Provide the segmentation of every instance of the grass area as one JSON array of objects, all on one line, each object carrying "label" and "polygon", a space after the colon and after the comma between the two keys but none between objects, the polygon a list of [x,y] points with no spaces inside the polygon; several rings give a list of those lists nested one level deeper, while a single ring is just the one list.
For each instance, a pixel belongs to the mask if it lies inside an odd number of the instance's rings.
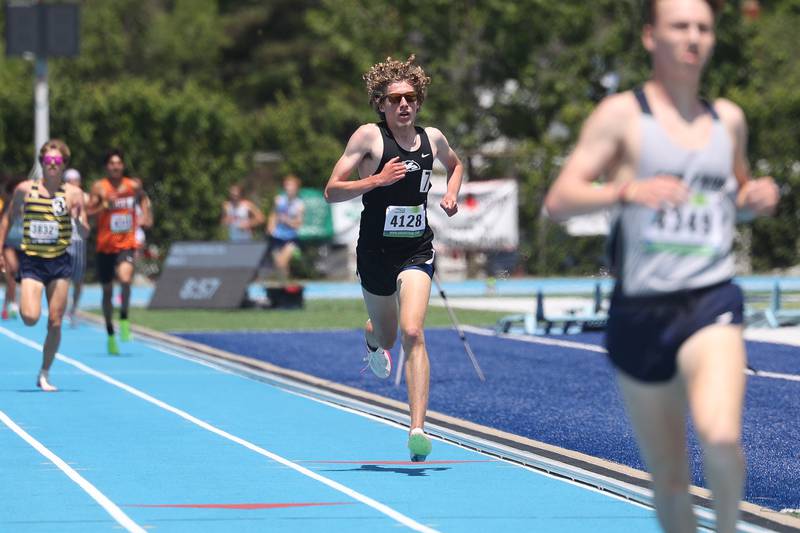
[{"label": "grass area", "polygon": [[[246,309],[226,310],[151,310],[133,307],[130,312],[130,319],[132,323],[165,332],[173,331],[284,330],[304,330],[350,328],[357,328],[363,325],[367,317],[366,311],[362,300],[305,300],[305,308],[301,310]],[[510,313],[470,310],[454,310],[461,325],[492,326],[501,317]],[[445,308],[430,305],[426,319],[426,327],[452,326],[452,324]],[[93,310],[94,314],[101,314],[100,310]]]}]

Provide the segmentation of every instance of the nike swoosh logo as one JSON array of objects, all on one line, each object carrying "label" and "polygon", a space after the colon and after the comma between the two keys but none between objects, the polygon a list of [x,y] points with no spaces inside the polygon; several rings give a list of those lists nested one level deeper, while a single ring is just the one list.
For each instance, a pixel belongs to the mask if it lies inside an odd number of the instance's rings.
[{"label": "nike swoosh logo", "polygon": [[428,157],[431,154],[421,154],[421,157],[424,158]]}]

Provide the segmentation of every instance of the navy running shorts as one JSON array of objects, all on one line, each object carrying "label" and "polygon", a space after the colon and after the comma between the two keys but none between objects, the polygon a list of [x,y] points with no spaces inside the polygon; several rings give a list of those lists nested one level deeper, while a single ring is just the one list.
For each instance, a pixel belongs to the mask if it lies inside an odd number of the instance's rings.
[{"label": "navy running shorts", "polygon": [[357,249],[357,274],[362,287],[369,293],[381,296],[391,296],[397,291],[397,278],[401,272],[411,269],[418,269],[432,277],[434,272],[434,250],[428,245],[422,249],[411,253],[405,252],[400,254],[382,250],[369,250]]},{"label": "navy running shorts", "polygon": [[269,238],[268,248],[267,252],[271,254],[271,253],[276,252],[282,249],[286,246],[291,243],[298,247],[299,247],[299,239],[295,238],[291,239],[281,239],[271,236]]},{"label": "navy running shorts", "polygon": [[59,279],[70,279],[72,272],[71,264],[72,260],[68,253],[64,253],[56,258],[44,258],[36,256],[31,256],[23,252],[19,254],[19,261],[20,265],[19,272],[20,279],[28,278],[37,280],[47,286],[52,281]]},{"label": "navy running shorts", "polygon": [[715,324],[743,324],[743,294],[739,286],[729,281],[707,287],[655,296],[625,296],[617,287],[612,298],[605,338],[605,342],[611,361],[618,370],[639,381],[655,383],[670,381],[677,373],[677,355],[683,343],[702,328]]}]

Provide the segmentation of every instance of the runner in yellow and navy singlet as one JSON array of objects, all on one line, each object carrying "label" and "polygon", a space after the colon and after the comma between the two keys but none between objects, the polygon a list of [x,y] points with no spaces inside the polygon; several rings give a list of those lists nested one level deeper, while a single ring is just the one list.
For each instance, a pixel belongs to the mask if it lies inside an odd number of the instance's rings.
[{"label": "runner in yellow and navy singlet", "polygon": [[[70,151],[66,144],[58,140],[50,140],[41,148],[39,157],[43,170],[43,177],[40,181],[26,180],[17,186],[11,199],[11,204],[0,220],[0,247],[5,242],[11,222],[10,214],[21,207],[23,231],[20,258],[21,296],[20,312],[25,324],[31,327],[37,323],[41,315],[41,304],[43,292],[47,294],[48,308],[48,327],[43,349],[43,360],[36,385],[45,391],[58,390],[49,382],[49,371],[60,343],[62,318],[66,307],[72,261],[66,251],[70,241],[72,230],[72,216],[78,218],[84,226],[88,228],[81,190],[71,185],[62,183],[62,174],[70,158]],[[5,268],[5,260],[0,256],[0,267]]]},{"label": "runner in yellow and navy singlet", "polygon": [[71,239],[72,229],[70,213],[67,207],[65,185],[61,185],[53,197],[40,195],[40,187],[32,187],[24,199],[23,220],[23,232],[22,249],[26,256],[47,259],[55,259],[65,255],[68,246]]}]

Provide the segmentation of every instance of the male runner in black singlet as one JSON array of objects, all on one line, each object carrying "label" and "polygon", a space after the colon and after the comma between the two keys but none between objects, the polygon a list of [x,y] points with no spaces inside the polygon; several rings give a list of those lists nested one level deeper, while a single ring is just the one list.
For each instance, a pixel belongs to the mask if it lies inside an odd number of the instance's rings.
[{"label": "male runner in black singlet", "polygon": [[[423,430],[429,390],[429,364],[423,329],[430,294],[434,256],[432,231],[427,222],[427,197],[434,158],[446,167],[448,178],[447,191],[439,206],[451,217],[457,212],[457,196],[460,189],[463,169],[462,164],[442,133],[436,128],[414,126],[430,80],[412,56],[406,61],[388,59],[371,67],[364,76],[371,104],[381,118],[381,123],[362,124],[350,138],[343,154],[335,165],[325,191],[327,202],[339,202],[362,196],[364,208],[362,212],[357,252],[357,269],[369,318],[365,327],[368,365],[376,375],[384,379],[391,374],[391,360],[388,350],[395,342],[399,323],[403,349],[407,357],[406,375],[411,417],[411,428],[408,445],[412,461],[423,461],[431,451],[431,442]],[[351,181],[350,177],[357,168],[360,179]]]}]

